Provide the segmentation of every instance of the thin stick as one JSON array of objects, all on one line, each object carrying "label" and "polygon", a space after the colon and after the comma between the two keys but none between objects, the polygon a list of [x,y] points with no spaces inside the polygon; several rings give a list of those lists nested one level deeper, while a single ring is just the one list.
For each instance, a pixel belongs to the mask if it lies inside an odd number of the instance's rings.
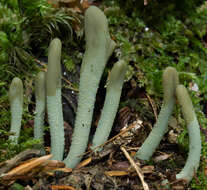
[{"label": "thin stick", "polygon": [[92,150],[90,150],[86,152],[79,156],[85,155],[94,151],[94,150],[104,146],[109,143],[113,141],[117,138],[133,128],[134,128],[138,125],[143,125],[141,124],[137,124],[139,123],[135,122],[133,123],[128,127],[122,131],[121,132],[110,139],[108,140],[104,143],[98,146],[97,146]]},{"label": "thin stick", "polygon": [[139,178],[140,178],[142,185],[144,189],[145,190],[149,190],[148,184],[144,181],[144,175],[143,175],[141,170],[131,157],[124,147],[121,147],[121,149],[125,156],[128,160],[133,168],[135,169],[137,173]]},{"label": "thin stick", "polygon": [[154,103],[148,94],[145,94],[148,100],[149,101],[155,116],[156,121],[157,121],[158,115],[157,114],[157,110],[154,104]]}]

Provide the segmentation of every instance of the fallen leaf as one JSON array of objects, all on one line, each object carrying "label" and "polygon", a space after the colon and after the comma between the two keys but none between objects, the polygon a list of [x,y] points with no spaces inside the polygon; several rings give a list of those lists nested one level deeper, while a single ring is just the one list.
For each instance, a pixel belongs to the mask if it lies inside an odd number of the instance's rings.
[{"label": "fallen leaf", "polygon": [[25,160],[29,158],[39,156],[40,154],[40,150],[33,149],[29,149],[24,151],[23,151],[14,157],[9,160],[5,161],[0,163],[0,174],[6,173],[12,169],[13,168],[20,164],[23,161],[21,160]]},{"label": "fallen leaf", "polygon": [[168,141],[171,143],[178,143],[178,139],[177,141],[178,137],[178,134],[173,131],[175,130],[170,130],[168,134]]},{"label": "fallen leaf", "polygon": [[45,168],[42,168],[41,172],[45,173],[51,176],[54,176],[54,174],[56,171],[60,171],[65,173],[69,173],[73,171],[72,170],[71,168],[67,168],[65,167],[65,163],[61,162],[63,161],[53,160],[48,160],[45,166],[43,167]]},{"label": "fallen leaf", "polygon": [[91,3],[86,0],[83,0],[81,3],[82,8],[85,10],[88,8],[89,8],[90,4]]},{"label": "fallen leaf", "polygon": [[52,185],[51,188],[53,190],[75,190],[72,186],[62,185]]},{"label": "fallen leaf", "polygon": [[171,154],[165,154],[157,156],[154,158],[155,163],[156,162],[159,162],[167,159],[173,155]]},{"label": "fallen leaf", "polygon": [[129,175],[129,173],[125,171],[107,171],[103,173],[106,173],[104,174],[111,177],[114,176],[122,176]]},{"label": "fallen leaf", "polygon": [[143,174],[147,174],[155,172],[154,171],[154,166],[150,165],[149,166],[145,166],[141,168]]},{"label": "fallen leaf", "polygon": [[130,167],[130,163],[129,165],[128,161],[120,161],[112,165],[112,169],[115,170],[128,171]]},{"label": "fallen leaf", "polygon": [[79,164],[78,163],[77,169],[78,169],[87,165],[92,161],[92,158],[90,157],[84,160]]},{"label": "fallen leaf", "polygon": [[48,160],[47,163],[47,167],[52,167],[61,168],[65,167],[65,163],[61,161],[55,160]]},{"label": "fallen leaf", "polygon": [[134,157],[136,153],[135,151],[131,151],[130,154],[131,157]]},{"label": "fallen leaf", "polygon": [[21,176],[27,174],[25,173],[31,172],[31,170],[41,165],[53,156],[51,155],[45,155],[47,156],[43,156],[39,158],[31,159],[30,160],[25,162],[22,164],[21,164],[10,171],[2,176],[3,181],[4,180],[7,180],[17,176]]}]

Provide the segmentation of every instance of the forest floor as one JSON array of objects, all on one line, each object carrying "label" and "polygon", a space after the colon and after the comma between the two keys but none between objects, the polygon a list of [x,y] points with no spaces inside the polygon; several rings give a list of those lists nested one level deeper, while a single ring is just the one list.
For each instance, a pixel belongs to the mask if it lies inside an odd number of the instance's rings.
[{"label": "forest floor", "polygon": [[[14,146],[7,141],[7,133],[9,124],[7,116],[0,118],[1,139],[0,152],[0,189],[27,190],[125,190],[163,190],[167,189],[178,190],[188,190],[207,189],[207,119],[205,115],[205,108],[207,104],[207,99],[204,94],[206,91],[204,78],[206,74],[203,69],[205,64],[206,43],[204,34],[201,41],[193,27],[197,28],[190,22],[189,26],[170,17],[169,22],[163,33],[155,28],[150,29],[144,21],[138,19],[137,15],[129,14],[129,16],[111,2],[99,3],[91,1],[83,1],[85,4],[74,3],[61,2],[56,8],[62,7],[71,9],[82,17],[85,9],[92,4],[98,6],[103,9],[109,21],[110,34],[117,43],[117,47],[110,60],[100,84],[96,99],[91,132],[87,149],[80,164],[74,169],[67,168],[63,162],[50,159],[50,136],[48,127],[46,127],[44,139],[45,154],[38,148],[39,143],[26,140],[31,138],[34,124],[33,115],[35,110],[33,85],[34,78],[30,79],[24,71],[25,77],[21,72],[17,72],[26,82],[28,100],[25,106],[27,111],[24,117],[22,137],[20,145]],[[183,180],[176,180],[176,174],[180,172],[185,164],[188,154],[188,133],[180,110],[177,105],[172,117],[169,122],[169,127],[160,144],[149,161],[144,162],[133,157],[149,134],[158,117],[162,102],[162,72],[168,66],[173,66],[178,70],[181,80],[188,88],[199,120],[203,146],[199,170],[194,175],[193,180],[189,185]],[[102,145],[101,151],[94,152],[90,149],[92,137],[97,126],[105,96],[105,85],[109,71],[115,61],[119,60],[119,54],[129,61],[129,68],[123,88],[120,105],[109,140]],[[77,106],[78,85],[81,59],[84,52],[83,38],[81,33],[83,29],[81,23],[72,24],[79,43],[75,44],[71,42],[71,46],[75,47],[69,54],[69,58],[65,54],[70,51],[65,44],[63,51],[64,62],[62,67],[63,79],[62,95],[65,133],[65,157],[69,151]],[[46,65],[42,60],[47,59],[45,55],[36,60],[35,64],[44,71]],[[4,99],[0,99],[1,107],[9,112],[8,96]],[[5,80],[0,85],[8,89],[8,83],[9,79]],[[169,182],[168,187],[162,184],[166,178]],[[199,90],[192,89],[195,85],[199,85]],[[47,116],[44,125],[48,126]],[[204,19],[199,17],[201,25]],[[192,43],[197,48],[191,49]],[[205,63],[203,64],[195,64],[199,61]],[[190,32],[196,33],[193,37]],[[1,90],[2,94],[6,91]],[[76,47],[81,44],[81,47]]]}]

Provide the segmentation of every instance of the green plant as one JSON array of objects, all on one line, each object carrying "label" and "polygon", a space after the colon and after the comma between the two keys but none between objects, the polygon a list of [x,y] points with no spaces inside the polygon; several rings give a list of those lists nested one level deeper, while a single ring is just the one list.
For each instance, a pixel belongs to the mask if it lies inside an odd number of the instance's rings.
[{"label": "green plant", "polygon": [[[46,48],[46,47],[50,40],[56,37],[58,37],[64,41],[68,41],[72,39],[73,33],[73,29],[72,27],[73,23],[80,24],[80,20],[76,14],[71,11],[66,10],[68,9],[58,8],[58,9],[51,6],[47,1],[43,0],[37,0],[30,2],[32,1],[26,0],[19,0],[19,7],[20,13],[24,18],[24,23],[23,21],[22,26],[26,31],[29,35],[29,42],[31,46],[35,49],[39,48],[44,52]],[[40,54],[40,49],[39,52]]]},{"label": "green plant", "polygon": [[13,134],[8,138],[11,140],[15,143],[19,142],[18,141],[19,136],[21,127],[22,114],[23,108],[23,85],[21,79],[20,79],[16,77],[16,78],[13,79],[11,84],[10,86],[9,93],[9,97],[11,108],[11,115],[12,113],[11,121],[11,125],[10,132]]},{"label": "green plant", "polygon": [[90,6],[87,10],[85,14],[85,31],[86,45],[86,49],[82,63],[80,74],[79,94],[78,101],[78,107],[76,116],[75,127],[69,154],[64,161],[68,167],[73,168],[77,165],[81,159],[81,155],[85,150],[87,146],[88,138],[91,125],[92,118],[94,105],[96,94],[100,79],[107,61],[114,49],[115,45],[114,41],[111,40],[108,30],[108,25],[107,20],[105,16],[101,10],[94,6]]},{"label": "green plant", "polygon": [[48,117],[50,126],[51,142],[51,152],[53,156],[52,158],[56,160],[63,160],[64,146],[65,141],[64,136],[64,131],[63,114],[62,110],[61,91],[61,62],[60,64],[61,58],[61,49],[62,45],[60,39],[56,38],[51,41],[48,52],[48,69],[46,75],[46,85],[47,103]]},{"label": "green plant", "polygon": [[93,138],[92,149],[93,149],[102,144],[108,139],[116,114],[119,104],[121,93],[122,88],[127,68],[127,62],[123,60],[120,60],[114,65],[110,73],[109,79],[107,83],[107,89],[106,96],[105,100],[100,119],[98,123],[98,126],[95,133]]},{"label": "green plant", "polygon": [[164,72],[163,75],[163,79],[164,97],[163,104],[159,115],[156,123],[153,128],[151,132],[141,147],[137,152],[135,156],[137,158],[144,160],[149,160],[152,155],[159,144],[167,128],[169,119],[172,114],[175,102],[175,89],[179,82],[177,70],[172,67],[167,67]]}]

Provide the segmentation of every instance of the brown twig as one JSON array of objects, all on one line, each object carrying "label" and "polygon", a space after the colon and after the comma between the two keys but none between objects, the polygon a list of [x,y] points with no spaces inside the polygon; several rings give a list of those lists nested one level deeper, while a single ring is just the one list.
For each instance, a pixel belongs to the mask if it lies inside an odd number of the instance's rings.
[{"label": "brown twig", "polygon": [[148,184],[144,181],[144,175],[143,175],[141,170],[131,157],[124,147],[121,147],[121,149],[125,156],[128,160],[133,168],[134,168],[137,173],[139,178],[140,178],[142,185],[144,189],[145,190],[149,190]]},{"label": "brown twig", "polygon": [[155,116],[156,121],[157,121],[158,115],[157,116],[157,111],[153,101],[152,100],[148,94],[145,94],[148,100],[149,101],[152,108],[153,112]]},{"label": "brown twig", "polygon": [[90,150],[86,152],[79,156],[82,156],[92,152],[96,149],[97,149],[104,146],[109,143],[113,141],[117,138],[125,133],[130,130],[134,128],[138,125],[142,125],[142,124],[135,122],[133,122],[130,126],[125,129],[118,134],[113,137],[107,141],[100,145],[95,147],[93,150]]}]

